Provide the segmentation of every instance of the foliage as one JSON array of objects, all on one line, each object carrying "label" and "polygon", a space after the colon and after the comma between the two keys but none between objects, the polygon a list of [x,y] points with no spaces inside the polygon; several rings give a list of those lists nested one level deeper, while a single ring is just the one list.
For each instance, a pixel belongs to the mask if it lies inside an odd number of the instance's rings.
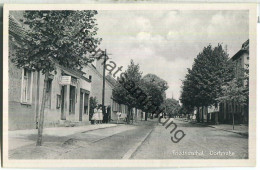
[{"label": "foliage", "polygon": [[181,106],[180,106],[178,101],[177,100],[168,98],[168,99],[165,100],[163,104],[163,107],[166,108],[166,113],[170,116],[176,115],[178,114],[180,109],[181,109]]},{"label": "foliage", "polygon": [[222,86],[224,85],[234,77],[233,71],[233,67],[232,63],[228,61],[228,55],[223,49],[220,44],[214,48],[210,45],[204,48],[202,52],[197,55],[197,58],[194,59],[194,63],[192,69],[188,69],[188,73],[185,78],[183,82],[182,87],[181,102],[187,107],[193,107],[208,106],[217,103],[217,98],[222,95]]},{"label": "foliage", "polygon": [[141,79],[146,82],[152,83],[158,87],[162,92],[164,92],[169,88],[167,82],[156,75],[154,74],[148,74],[146,75]]},{"label": "foliage", "polygon": [[90,100],[90,109],[95,109],[98,105],[98,101],[96,97],[92,97],[91,95]]},{"label": "foliage", "polygon": [[16,66],[21,67],[25,67],[34,71],[51,72],[55,70],[55,64],[56,62],[61,65],[70,68],[81,69],[83,65],[92,61],[92,58],[87,57],[97,46],[101,40],[95,37],[98,29],[94,17],[97,13],[97,11],[71,11],[67,10],[65,11],[25,11],[21,20],[28,30],[27,36],[23,36],[23,39],[16,40],[15,37],[10,39],[14,41],[15,47],[15,53],[12,59]]},{"label": "foliage", "polygon": [[[26,27],[29,32],[20,36],[14,36],[14,34],[10,34],[10,38],[14,51],[13,55],[11,57],[11,61],[18,67],[23,67],[35,71],[40,71],[45,74],[40,113],[38,132],[37,145],[38,146],[42,145],[42,136],[44,121],[45,97],[46,99],[47,82],[49,78],[49,74],[54,71],[56,74],[56,64],[76,70],[81,70],[83,66],[94,60],[89,57],[91,53],[95,53],[95,49],[101,40],[95,37],[97,33],[97,29],[94,16],[97,14],[97,11],[88,10],[90,11],[45,11],[41,11],[24,11],[21,21]],[[12,24],[10,30],[13,30],[12,26],[16,26]],[[11,17],[10,20],[12,22]]]},{"label": "foliage", "polygon": [[245,87],[240,85],[236,78],[234,78],[234,79],[227,83],[227,85],[223,86],[222,89],[223,96],[222,96],[217,99],[221,102],[230,102],[245,105],[247,100],[247,98],[245,94],[244,96],[245,91]]},{"label": "foliage", "polygon": [[182,105],[180,109],[179,110],[178,114],[180,115],[184,114],[184,115],[188,114],[192,114],[194,110],[194,108],[189,106]]},{"label": "foliage", "polygon": [[145,112],[149,112],[151,113],[157,109],[161,107],[161,105],[166,97],[165,91],[168,87],[167,82],[164,80],[153,74],[148,74],[143,77],[138,64],[134,64],[134,63],[131,59],[131,62],[127,69],[124,73],[125,76],[120,76],[122,77],[118,78],[118,82],[120,82],[113,91],[113,98],[120,103],[128,105],[131,108],[135,107],[136,108],[141,109]]},{"label": "foliage", "polygon": [[142,79],[139,87],[142,89],[143,93],[147,95],[147,100],[141,103],[139,101],[140,105],[140,108],[147,112],[153,113],[156,109],[161,110],[164,108],[161,106],[166,98],[166,94],[165,92],[168,88],[167,82],[156,75],[154,74],[146,74]]},{"label": "foliage", "polygon": [[128,105],[131,108],[137,106],[137,102],[136,98],[132,95],[132,91],[140,84],[141,76],[142,78],[142,72],[140,71],[140,67],[137,63],[136,65],[133,60],[131,60],[126,71],[122,73],[126,76],[121,76],[118,80],[119,83],[118,84],[114,89],[112,94],[114,99],[119,102],[119,103]]}]

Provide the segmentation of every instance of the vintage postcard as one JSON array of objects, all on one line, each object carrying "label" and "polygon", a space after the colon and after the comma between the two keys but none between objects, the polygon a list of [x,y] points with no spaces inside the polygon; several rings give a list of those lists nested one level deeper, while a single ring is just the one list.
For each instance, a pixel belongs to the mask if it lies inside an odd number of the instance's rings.
[{"label": "vintage postcard", "polygon": [[3,167],[195,167],[218,166],[255,166],[256,154],[256,27],[257,20],[256,4],[220,4],[70,4],[64,5],[58,4],[24,5],[4,4],[4,42],[3,71],[4,75],[3,128]]}]

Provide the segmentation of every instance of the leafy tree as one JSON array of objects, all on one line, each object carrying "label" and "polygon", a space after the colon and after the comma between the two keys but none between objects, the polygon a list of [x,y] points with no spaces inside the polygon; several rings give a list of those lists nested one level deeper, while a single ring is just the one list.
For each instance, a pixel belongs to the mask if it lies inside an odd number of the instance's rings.
[{"label": "leafy tree", "polygon": [[156,75],[154,74],[150,74],[150,73],[146,75],[142,78],[143,81],[151,83],[155,85],[163,92],[164,92],[169,88],[167,82]]},{"label": "leafy tree", "polygon": [[246,97],[245,108],[246,113],[248,114],[249,110],[249,64],[246,64],[245,68],[244,69],[244,96]]},{"label": "leafy tree", "polygon": [[122,73],[121,74],[117,81],[119,82],[117,86],[114,89],[112,95],[113,93],[113,98],[121,104],[124,104],[128,106],[128,113],[127,118],[128,116],[127,123],[131,122],[130,121],[130,117],[132,116],[132,108],[135,107],[137,108],[139,105],[137,104],[137,100],[134,94],[135,89],[139,86],[142,75],[142,72],[140,71],[140,67],[137,63],[136,65],[133,60],[131,60],[126,71]]},{"label": "leafy tree", "polygon": [[233,68],[228,60],[228,55],[223,49],[220,44],[214,48],[210,45],[204,48],[202,52],[198,54],[196,58],[194,59],[194,63],[191,70],[189,69],[184,81],[183,80],[181,99],[180,99],[185,106],[193,107],[197,107],[197,109],[202,106],[202,108],[218,103],[217,98],[221,95],[222,91],[221,87],[233,78]]},{"label": "leafy tree", "polygon": [[37,145],[42,145],[42,137],[44,113],[47,83],[50,73],[55,72],[56,66],[54,65],[58,64],[68,68],[77,69],[82,69],[83,65],[93,61],[93,59],[89,58],[87,54],[93,53],[102,39],[95,38],[98,28],[94,17],[98,12],[93,10],[83,11],[71,11],[67,10],[65,11],[25,11],[23,14],[23,19],[20,21],[28,27],[28,34],[20,38],[14,37],[10,37],[15,47],[15,52],[12,58],[12,62],[14,62],[17,67],[23,67],[35,71],[41,72],[45,75],[43,93],[40,114],[38,133]]},{"label": "leafy tree", "polygon": [[116,87],[113,91],[113,98],[120,103],[125,104],[129,106],[129,110],[132,110],[132,108],[141,109],[145,112],[147,113],[151,113],[157,110],[160,110],[161,105],[166,97],[165,91],[168,87],[167,82],[164,80],[153,74],[149,74],[145,75],[142,79],[142,73],[140,72],[140,68],[138,64],[134,64],[134,63],[131,59],[131,62],[127,69],[118,79],[119,84]]},{"label": "leafy tree", "polygon": [[142,83],[140,87],[145,95],[146,95],[146,97],[145,99],[141,98],[137,100],[139,107],[140,108],[144,111],[148,113],[156,113],[156,110],[161,110],[160,107],[161,105],[164,101],[165,96],[165,92],[160,89],[156,84],[148,82],[144,80],[142,80]]},{"label": "leafy tree", "polygon": [[142,79],[140,85],[140,89],[142,89],[143,93],[146,94],[147,98],[147,100],[143,100],[142,98],[143,101],[138,100],[138,102],[140,106],[140,108],[146,112],[155,113],[155,114],[159,114],[160,110],[163,110],[163,106],[161,106],[166,98],[166,93],[164,92],[168,89],[168,85],[167,82],[156,75],[152,74],[146,74]]},{"label": "leafy tree", "polygon": [[179,116],[180,115],[184,115],[182,114],[187,115],[193,113],[194,109],[193,107],[189,106],[187,106],[183,104],[178,111]]},{"label": "leafy tree", "polygon": [[[223,96],[222,96],[217,99],[221,102],[226,102],[234,104],[246,105],[247,101],[247,96],[245,94],[245,88],[247,87],[242,86],[237,80],[235,77],[233,80],[229,81],[226,85],[222,86],[222,92]],[[233,122],[233,131],[234,129],[234,112],[232,112]]]},{"label": "leafy tree", "polygon": [[178,114],[181,107],[182,106],[180,106],[178,101],[174,99],[169,98],[165,100],[163,104],[163,106],[165,107],[166,113],[169,114],[167,115],[171,117]]}]

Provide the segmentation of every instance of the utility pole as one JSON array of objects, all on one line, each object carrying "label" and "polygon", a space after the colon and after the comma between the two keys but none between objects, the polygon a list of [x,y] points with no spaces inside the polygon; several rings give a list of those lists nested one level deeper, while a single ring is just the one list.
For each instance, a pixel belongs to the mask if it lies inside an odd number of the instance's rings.
[{"label": "utility pole", "polygon": [[104,52],[104,56],[103,71],[103,81],[102,96],[102,111],[104,117],[105,114],[105,75],[106,77],[105,73],[106,61],[107,59],[106,48]]}]

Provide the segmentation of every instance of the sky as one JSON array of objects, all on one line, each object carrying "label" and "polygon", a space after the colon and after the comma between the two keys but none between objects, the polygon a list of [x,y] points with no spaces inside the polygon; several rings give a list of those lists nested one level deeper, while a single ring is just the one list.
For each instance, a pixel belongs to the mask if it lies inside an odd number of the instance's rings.
[{"label": "sky", "polygon": [[210,45],[215,46],[219,43],[226,47],[230,58],[241,48],[242,43],[248,39],[249,35],[248,11],[158,11],[151,11],[98,11],[96,17],[98,25],[98,37],[103,39],[100,45],[101,49],[107,49],[107,53],[111,54],[109,59],[116,63],[118,67],[123,66],[123,71],[127,68],[132,58],[135,63],[140,65],[140,68],[144,75],[150,73],[155,74],[168,82],[169,88],[166,92],[168,98],[173,97],[178,100],[180,96],[182,81],[187,73],[187,68],[191,68],[194,60],[199,52],[201,52],[205,46]]}]

